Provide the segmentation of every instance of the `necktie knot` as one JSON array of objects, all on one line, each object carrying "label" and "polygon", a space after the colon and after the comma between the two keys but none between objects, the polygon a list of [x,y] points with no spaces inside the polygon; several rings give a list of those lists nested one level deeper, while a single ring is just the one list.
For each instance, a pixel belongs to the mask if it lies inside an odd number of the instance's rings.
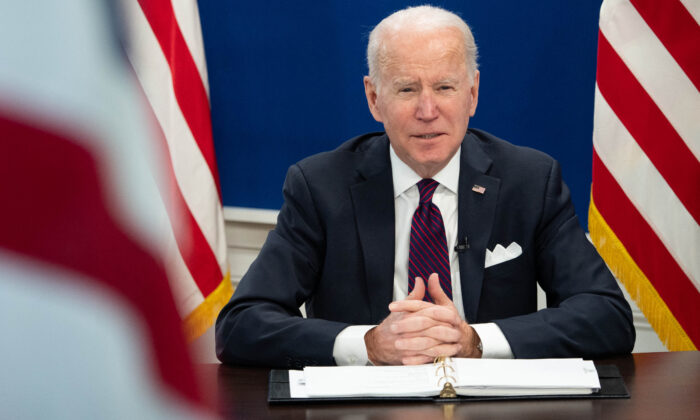
[{"label": "necktie knot", "polygon": [[419,190],[420,196],[420,203],[422,204],[431,202],[435,190],[439,184],[438,182],[432,179],[423,179],[416,184]]}]

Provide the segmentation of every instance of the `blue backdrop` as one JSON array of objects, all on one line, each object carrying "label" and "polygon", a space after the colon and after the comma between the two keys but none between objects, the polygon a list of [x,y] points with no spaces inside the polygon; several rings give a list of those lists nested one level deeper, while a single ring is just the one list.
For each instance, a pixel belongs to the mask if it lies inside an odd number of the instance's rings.
[{"label": "blue backdrop", "polygon": [[[365,50],[368,33],[383,17],[405,6],[424,2],[390,1],[365,1],[273,0],[233,2],[199,0],[209,76],[213,131],[222,187],[224,205],[279,209],[282,203],[281,189],[288,166],[308,155],[333,148],[356,134],[383,129],[372,118],[367,108],[362,79],[366,73]],[[534,147],[550,154],[562,163],[564,179],[571,189],[577,212],[585,227],[591,177],[592,131],[598,19],[601,0],[583,1],[540,0],[482,0],[478,1],[444,1],[432,3],[459,13],[472,28],[479,48],[481,77],[479,104],[470,126],[483,129],[514,143]]]}]

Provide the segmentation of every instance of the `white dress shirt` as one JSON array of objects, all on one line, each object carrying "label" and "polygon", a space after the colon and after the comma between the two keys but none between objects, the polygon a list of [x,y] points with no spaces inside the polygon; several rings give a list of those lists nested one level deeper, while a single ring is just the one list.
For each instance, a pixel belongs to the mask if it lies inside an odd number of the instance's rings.
[{"label": "white dress shirt", "polygon": [[[390,146],[395,205],[395,258],[393,296],[394,301],[405,299],[408,293],[408,262],[410,243],[411,222],[421,196],[416,185],[422,178],[417,174],[396,155],[394,149]],[[461,297],[461,287],[458,255],[454,248],[457,243],[458,217],[458,191],[460,164],[460,151],[459,149],[445,167],[432,178],[440,184],[435,190],[432,201],[440,210],[445,226],[450,265],[453,299],[454,304],[461,318],[465,319],[463,303]],[[337,336],[334,344],[333,355],[338,365],[364,365],[368,363],[368,358],[364,340],[364,335],[373,325],[347,327]],[[499,327],[493,323],[471,325],[479,335],[483,346],[483,358],[514,358],[510,347]]]}]

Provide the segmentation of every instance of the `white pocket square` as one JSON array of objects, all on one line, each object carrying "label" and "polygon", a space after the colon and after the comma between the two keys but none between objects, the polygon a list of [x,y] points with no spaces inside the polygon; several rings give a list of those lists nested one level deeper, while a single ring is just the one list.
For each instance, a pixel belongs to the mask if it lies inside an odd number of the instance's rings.
[{"label": "white pocket square", "polygon": [[513,242],[505,249],[501,244],[497,244],[492,251],[486,250],[485,264],[485,268],[486,268],[514,259],[522,254],[522,247],[515,242]]}]

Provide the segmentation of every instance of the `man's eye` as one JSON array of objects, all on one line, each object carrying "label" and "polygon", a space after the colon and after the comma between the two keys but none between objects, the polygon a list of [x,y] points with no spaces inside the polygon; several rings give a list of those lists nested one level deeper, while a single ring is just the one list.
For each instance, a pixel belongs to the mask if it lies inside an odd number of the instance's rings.
[{"label": "man's eye", "polygon": [[452,86],[448,85],[443,85],[439,87],[439,90],[452,90],[453,88]]},{"label": "man's eye", "polygon": [[399,91],[399,92],[404,93],[408,93],[413,92],[413,88],[405,87],[407,88],[401,88]]}]

